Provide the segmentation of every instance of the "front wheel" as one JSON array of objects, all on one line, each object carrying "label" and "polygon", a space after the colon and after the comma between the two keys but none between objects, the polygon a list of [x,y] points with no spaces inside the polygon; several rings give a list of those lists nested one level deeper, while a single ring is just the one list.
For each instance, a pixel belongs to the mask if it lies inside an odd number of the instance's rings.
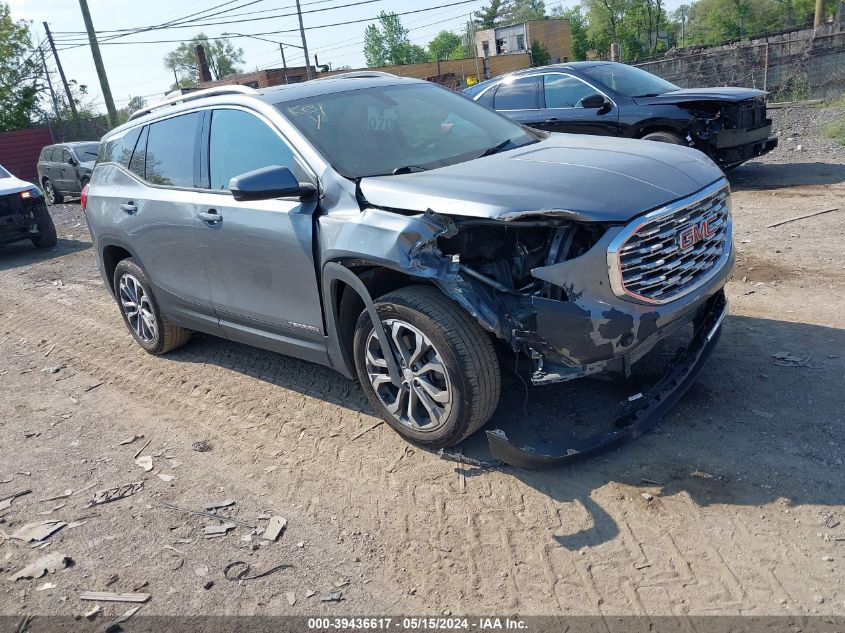
[{"label": "front wheel", "polygon": [[38,248],[48,248],[57,245],[57,233],[54,223],[47,207],[43,204],[40,204],[33,209],[33,213],[38,232],[39,233],[31,238],[34,245]]},{"label": "front wheel", "polygon": [[673,144],[681,145],[685,144],[684,139],[680,136],[674,133],[667,131],[657,131],[645,135],[641,138],[644,140],[654,141]]},{"label": "front wheel", "polygon": [[164,354],[184,345],[190,338],[190,331],[172,324],[166,316],[162,314],[151,288],[151,284],[144,270],[132,258],[121,260],[117,265],[113,276],[115,293],[125,323],[136,342],[149,353],[157,355]]},{"label": "front wheel", "polygon": [[48,205],[61,204],[64,199],[63,195],[56,189],[50,179],[45,178],[43,183],[45,194],[45,198]]},{"label": "front wheel", "polygon": [[[500,375],[498,361],[489,335],[457,305],[433,287],[410,286],[379,297],[375,305],[389,340],[390,349],[385,351],[380,344],[368,312],[364,310],[358,319],[354,339],[354,356],[358,377],[370,402],[390,426],[409,441],[428,448],[444,448],[455,444],[479,429],[487,422],[497,406],[500,392]],[[401,385],[394,385],[389,376],[385,353],[392,354],[399,365]]]}]

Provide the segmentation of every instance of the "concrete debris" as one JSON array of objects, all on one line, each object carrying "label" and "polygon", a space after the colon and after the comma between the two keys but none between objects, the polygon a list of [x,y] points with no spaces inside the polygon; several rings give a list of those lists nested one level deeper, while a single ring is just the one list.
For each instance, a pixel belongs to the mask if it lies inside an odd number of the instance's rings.
[{"label": "concrete debris", "polygon": [[142,605],[139,605],[131,607],[115,620],[114,620],[113,624],[119,624],[125,622],[131,618],[134,614],[142,608]]},{"label": "concrete debris", "polygon": [[237,527],[236,523],[228,522],[220,525],[210,526],[206,526],[203,530],[203,534],[205,538],[214,538],[226,535],[230,531]]},{"label": "concrete debris", "polygon": [[69,557],[59,552],[53,552],[28,565],[8,578],[12,581],[29,578],[34,579],[40,578],[48,573],[52,573],[66,567],[72,561]]},{"label": "concrete debris", "polygon": [[116,501],[131,496],[143,489],[144,481],[140,481],[108,489],[100,490],[95,493],[91,501],[88,502],[87,507],[90,507]]},{"label": "concrete debris", "polygon": [[142,593],[126,593],[104,592],[86,591],[79,595],[80,600],[87,601],[120,602],[124,602],[143,603],[148,601],[151,595]]},{"label": "concrete debris", "polygon": [[341,601],[343,593],[342,591],[337,591],[329,594],[320,598],[321,602],[337,602]]},{"label": "concrete debris", "polygon": [[101,607],[98,605],[94,605],[89,611],[84,614],[84,617],[89,620],[93,620],[97,614],[101,611]]},{"label": "concrete debris", "polygon": [[146,455],[136,459],[135,464],[142,468],[146,472],[150,472],[153,468],[153,459],[151,455]]},{"label": "concrete debris", "polygon": [[316,593],[315,591],[311,590],[307,590],[305,596],[307,598],[313,597]]},{"label": "concrete debris", "polygon": [[52,589],[53,589],[57,586],[53,583],[47,582],[41,586],[36,589],[39,591],[44,591]]},{"label": "concrete debris", "polygon": [[176,478],[173,476],[168,474],[160,473],[157,476],[162,480],[166,482],[170,482],[174,480]]},{"label": "concrete debris", "polygon": [[67,366],[63,363],[55,366],[49,366],[42,369],[42,373],[53,374],[57,373]]},{"label": "concrete debris", "polygon": [[60,521],[43,521],[30,523],[23,526],[10,535],[10,538],[26,542],[43,541],[67,525],[67,523]]},{"label": "concrete debris", "polygon": [[276,541],[287,525],[287,519],[277,516],[273,516],[270,520],[267,527],[261,536],[263,539],[271,541]]},{"label": "concrete debris", "polygon": [[647,492],[643,492],[640,496],[648,502],[652,501],[655,497],[653,495]]},{"label": "concrete debris", "polygon": [[286,592],[286,596],[288,603],[290,606],[294,606],[296,602],[295,592],[289,591],[290,592]]}]

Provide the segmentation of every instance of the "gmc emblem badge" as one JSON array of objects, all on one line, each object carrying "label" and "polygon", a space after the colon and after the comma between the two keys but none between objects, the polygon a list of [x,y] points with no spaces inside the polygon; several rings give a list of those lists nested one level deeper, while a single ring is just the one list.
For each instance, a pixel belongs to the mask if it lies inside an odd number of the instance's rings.
[{"label": "gmc emblem badge", "polygon": [[705,220],[699,223],[694,224],[678,233],[678,241],[680,250],[684,250],[713,235],[712,231],[707,220]]}]

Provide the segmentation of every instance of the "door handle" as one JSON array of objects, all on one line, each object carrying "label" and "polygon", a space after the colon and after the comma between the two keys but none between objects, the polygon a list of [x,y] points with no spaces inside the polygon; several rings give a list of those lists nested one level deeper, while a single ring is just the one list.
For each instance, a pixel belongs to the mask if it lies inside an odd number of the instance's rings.
[{"label": "door handle", "polygon": [[128,214],[133,214],[137,212],[137,207],[134,202],[131,201],[120,205],[121,210],[122,210]]},{"label": "door handle", "polygon": [[200,219],[210,224],[214,224],[222,222],[223,218],[221,214],[216,210],[210,208],[208,212],[198,212],[197,215]]}]

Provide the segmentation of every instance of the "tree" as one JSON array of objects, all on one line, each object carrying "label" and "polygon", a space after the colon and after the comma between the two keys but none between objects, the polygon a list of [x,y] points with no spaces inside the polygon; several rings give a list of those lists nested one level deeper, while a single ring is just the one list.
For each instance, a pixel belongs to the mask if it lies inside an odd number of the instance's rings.
[{"label": "tree", "polygon": [[378,15],[378,24],[369,24],[365,31],[364,54],[367,65],[371,67],[420,63],[428,60],[428,54],[424,48],[411,43],[408,37],[408,30],[404,27],[396,14],[383,11]]},{"label": "tree", "polygon": [[237,65],[244,63],[244,51],[240,48],[236,48],[227,38],[221,38],[210,40],[204,33],[200,33],[187,42],[184,42],[165,56],[164,63],[165,67],[181,76],[176,87],[186,87],[196,84],[200,78],[199,66],[196,58],[195,47],[200,44],[204,47],[210,71],[214,79],[221,79],[241,72]]},{"label": "tree", "polygon": [[502,0],[491,0],[490,4],[482,8],[474,13],[474,22],[477,29],[489,29],[493,28],[499,24],[499,22]]},{"label": "tree", "polygon": [[140,96],[135,96],[130,98],[127,104],[126,108],[129,116],[145,107],[147,104],[146,100]]},{"label": "tree", "polygon": [[531,20],[540,20],[545,18],[546,11],[544,0],[506,0],[500,12],[500,20],[503,25],[522,23]]},{"label": "tree", "polygon": [[40,68],[37,53],[33,49],[29,25],[25,20],[13,21],[8,4],[0,3],[0,132],[24,128],[33,124],[39,116]]},{"label": "tree", "polygon": [[557,6],[552,11],[552,17],[561,18],[568,21],[571,28],[572,51],[574,60],[582,61],[587,59],[587,53],[591,46],[589,36],[587,30],[588,25],[586,17],[581,11],[581,6],[576,6],[565,9],[561,6]]},{"label": "tree", "polygon": [[464,47],[460,36],[448,31],[444,30],[439,33],[429,42],[428,47],[429,58],[434,61],[449,59],[454,51],[459,51]]}]

